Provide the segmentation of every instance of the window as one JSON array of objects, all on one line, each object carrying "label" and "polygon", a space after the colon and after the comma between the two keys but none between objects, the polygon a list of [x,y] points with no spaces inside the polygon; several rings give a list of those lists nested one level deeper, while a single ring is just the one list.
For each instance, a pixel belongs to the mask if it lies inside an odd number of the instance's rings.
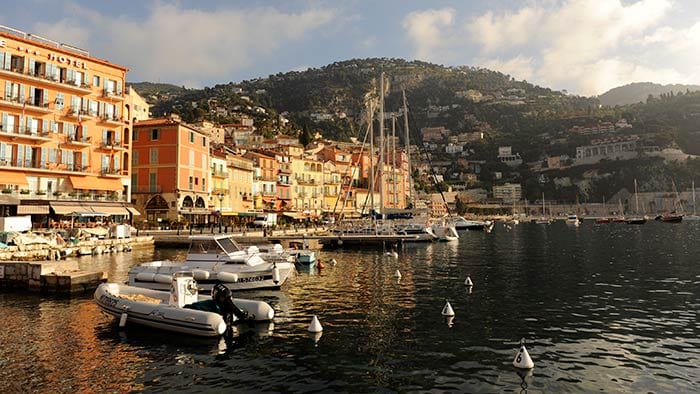
[{"label": "window", "polygon": [[157,180],[156,173],[149,173],[149,191],[153,193],[153,192],[157,192]]},{"label": "window", "polygon": [[134,166],[138,165],[139,159],[139,151],[133,151],[132,154],[132,166]]},{"label": "window", "polygon": [[206,147],[206,137],[202,137],[202,146]]},{"label": "window", "polygon": [[159,140],[159,130],[157,129],[153,129],[151,130],[150,139],[153,140]]},{"label": "window", "polygon": [[55,104],[56,108],[57,109],[61,110],[64,109],[64,94],[62,93],[57,93],[56,96]]},{"label": "window", "polygon": [[189,137],[189,141],[190,143],[194,143],[194,132],[190,132]]},{"label": "window", "polygon": [[94,75],[93,78],[93,86],[99,87],[101,85],[100,76],[96,75]]},{"label": "window", "polygon": [[189,177],[188,187],[191,191],[194,187],[193,181],[194,183],[194,181],[192,176]]},{"label": "window", "polygon": [[136,141],[138,140],[137,136],[138,138],[138,132],[135,128],[133,131],[132,129],[132,141]]},{"label": "window", "polygon": [[150,148],[149,155],[150,153],[149,163],[152,164],[157,164],[158,162],[158,148]]}]

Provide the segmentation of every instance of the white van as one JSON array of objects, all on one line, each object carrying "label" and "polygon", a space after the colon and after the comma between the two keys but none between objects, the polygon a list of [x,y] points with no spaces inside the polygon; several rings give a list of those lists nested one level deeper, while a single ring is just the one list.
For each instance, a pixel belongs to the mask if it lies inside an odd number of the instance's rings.
[{"label": "white van", "polygon": [[255,219],[252,224],[257,227],[271,227],[277,224],[277,213],[264,213],[256,215]]}]

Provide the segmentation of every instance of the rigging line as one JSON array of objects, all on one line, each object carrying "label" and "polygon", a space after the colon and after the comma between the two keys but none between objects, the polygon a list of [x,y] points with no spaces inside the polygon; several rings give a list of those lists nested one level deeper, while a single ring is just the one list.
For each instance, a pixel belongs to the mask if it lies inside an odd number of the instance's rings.
[{"label": "rigging line", "polygon": [[[352,181],[354,177],[360,161],[362,159],[362,155],[363,151],[369,132],[369,125],[367,128],[360,150],[357,162],[358,163],[354,165],[351,157],[350,166],[346,167],[344,178],[348,176],[346,175],[352,166],[352,172],[350,180],[349,179],[348,189],[344,196],[343,207],[343,211],[346,206],[348,198],[350,193],[350,189],[352,186]],[[342,194],[342,182],[341,184],[341,190],[336,199],[333,211],[334,215],[336,212],[337,206],[339,201]],[[350,152],[352,158],[352,152],[351,153]]]},{"label": "rigging line", "polygon": [[[435,185],[438,190],[445,205],[448,215],[451,216],[452,214],[448,205],[440,184],[437,179],[437,175],[432,164],[432,161],[426,149],[424,144],[422,143],[422,139],[416,139],[416,141],[421,141],[418,145],[422,148],[428,162],[430,169]],[[416,129],[414,122],[412,129]],[[408,117],[409,121],[412,120]],[[407,111],[407,114],[411,111]]]}]

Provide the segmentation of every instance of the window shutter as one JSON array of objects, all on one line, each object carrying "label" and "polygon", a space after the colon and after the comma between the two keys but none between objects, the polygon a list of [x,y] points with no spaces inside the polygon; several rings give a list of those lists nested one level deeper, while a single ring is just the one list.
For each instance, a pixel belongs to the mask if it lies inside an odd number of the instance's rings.
[{"label": "window shutter", "polygon": [[30,58],[29,61],[29,75],[35,76],[35,60],[34,58]]},{"label": "window shutter", "polygon": [[49,100],[48,96],[48,91],[47,89],[43,89],[43,95],[42,93],[43,99],[43,106],[46,108],[48,108],[48,104]]}]

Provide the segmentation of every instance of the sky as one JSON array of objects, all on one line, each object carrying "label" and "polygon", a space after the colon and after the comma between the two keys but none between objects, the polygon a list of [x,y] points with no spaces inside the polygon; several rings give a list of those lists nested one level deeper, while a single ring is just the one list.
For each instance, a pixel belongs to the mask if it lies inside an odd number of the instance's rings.
[{"label": "sky", "polygon": [[538,85],[585,96],[601,94],[612,88],[632,82],[700,84],[700,0],[472,0],[450,1],[388,0],[299,1],[225,0],[126,0],[25,0],[12,2],[3,1],[0,24],[88,50],[92,56],[128,67],[127,81],[169,83],[190,88],[200,88],[322,66],[355,58],[384,57],[423,61],[450,66],[473,66],[489,68]]}]

